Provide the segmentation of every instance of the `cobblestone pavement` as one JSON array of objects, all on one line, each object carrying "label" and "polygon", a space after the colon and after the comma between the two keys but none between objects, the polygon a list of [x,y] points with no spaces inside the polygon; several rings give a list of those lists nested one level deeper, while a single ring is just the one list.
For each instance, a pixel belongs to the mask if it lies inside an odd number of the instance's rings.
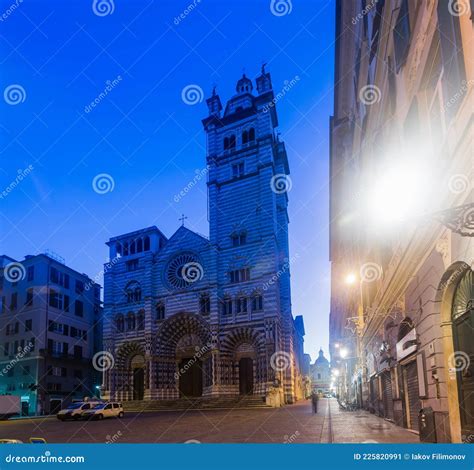
[{"label": "cobblestone pavement", "polygon": [[277,409],[258,409],[208,410],[204,411],[128,413],[123,419],[108,419],[98,422],[61,422],[53,418],[12,420],[0,424],[0,438],[9,438],[20,439],[27,442],[29,437],[42,437],[51,443],[78,442],[100,443],[107,442],[179,443],[189,441],[198,441],[204,443],[294,443],[362,442],[366,441],[389,442],[419,442],[418,436],[366,412],[341,412],[335,399],[321,399],[317,415],[312,414],[310,401],[303,401]]}]

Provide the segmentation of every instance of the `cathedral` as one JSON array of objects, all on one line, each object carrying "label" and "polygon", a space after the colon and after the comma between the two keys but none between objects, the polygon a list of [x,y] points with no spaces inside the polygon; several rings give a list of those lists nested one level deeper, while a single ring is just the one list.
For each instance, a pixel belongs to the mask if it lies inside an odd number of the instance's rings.
[{"label": "cathedral", "polygon": [[213,398],[247,396],[259,397],[273,406],[294,402],[303,396],[302,376],[304,324],[301,315],[294,318],[291,311],[288,199],[288,191],[291,187],[286,149],[276,132],[278,121],[270,74],[263,68],[255,83],[244,75],[238,80],[235,93],[227,102],[224,109],[215,88],[207,100],[208,114],[202,121],[207,140],[209,239],[181,225],[169,239],[155,226],[111,238],[107,243],[111,260],[104,271],[104,355],[109,361],[105,369],[102,390],[103,398],[123,401],[136,400],[172,400],[191,397]]}]

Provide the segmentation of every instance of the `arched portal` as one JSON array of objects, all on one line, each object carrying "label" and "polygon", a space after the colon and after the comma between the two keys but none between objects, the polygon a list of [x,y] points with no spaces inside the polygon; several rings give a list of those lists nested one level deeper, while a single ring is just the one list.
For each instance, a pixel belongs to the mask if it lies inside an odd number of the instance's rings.
[{"label": "arched portal", "polygon": [[474,272],[470,269],[464,273],[464,274],[456,288],[454,295],[452,309],[452,321],[454,352],[449,361],[451,372],[456,373],[461,424],[461,435],[470,436],[474,435],[474,317]]},{"label": "arched portal", "polygon": [[157,344],[159,361],[157,365],[157,386],[160,397],[168,398],[189,397],[198,397],[206,394],[206,387],[210,388],[212,385],[213,369],[211,353],[211,335],[207,322],[197,315],[185,313],[179,313],[167,319],[162,325],[158,333]]},{"label": "arched portal", "polygon": [[145,352],[141,345],[135,342],[128,342],[121,345],[117,351],[116,362],[115,366],[113,370],[114,389],[116,393],[116,399],[124,401],[131,400],[144,400],[145,389],[149,387],[149,380],[147,380],[148,372],[148,365],[145,359]]}]

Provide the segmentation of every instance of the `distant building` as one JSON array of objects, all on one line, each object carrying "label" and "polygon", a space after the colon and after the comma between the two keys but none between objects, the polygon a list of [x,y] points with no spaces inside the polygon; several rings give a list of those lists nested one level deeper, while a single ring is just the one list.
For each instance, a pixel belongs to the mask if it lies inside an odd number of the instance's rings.
[{"label": "distant building", "polygon": [[327,393],[331,391],[331,371],[330,364],[328,360],[324,355],[323,349],[320,349],[318,357],[315,361],[310,367],[311,387],[313,391],[320,393]]},{"label": "distant building", "polygon": [[276,133],[277,115],[270,75],[263,69],[256,81],[256,95],[253,82],[244,75],[237,83],[235,92],[224,108],[215,90],[207,102],[209,114],[203,121],[207,142],[208,203],[210,228],[209,239],[182,226],[168,239],[156,226],[114,237],[108,241],[111,259],[118,260],[105,275],[105,314],[104,345],[115,358],[115,366],[105,373],[105,395],[120,400],[160,400],[184,397],[212,397],[248,395],[265,398],[270,392],[277,402],[291,403],[304,396],[302,376],[304,327],[302,317],[293,318],[291,308],[288,232],[288,161],[285,146]]},{"label": "distant building", "polygon": [[21,395],[22,415],[29,415],[53,413],[73,400],[97,394],[96,386],[101,384],[101,376],[92,366],[92,359],[95,352],[101,349],[101,315],[100,286],[85,275],[75,271],[50,255],[41,254],[34,256],[27,256],[21,263],[3,254],[0,259],[0,394]]}]

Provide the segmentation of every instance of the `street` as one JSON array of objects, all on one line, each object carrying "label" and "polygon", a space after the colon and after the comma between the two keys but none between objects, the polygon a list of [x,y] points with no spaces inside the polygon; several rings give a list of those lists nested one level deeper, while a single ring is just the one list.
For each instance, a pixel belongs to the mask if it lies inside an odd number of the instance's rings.
[{"label": "street", "polygon": [[30,437],[44,437],[48,443],[182,443],[190,441],[196,443],[347,443],[352,442],[413,443],[420,442],[417,435],[364,411],[349,412],[340,411],[336,399],[321,399],[317,415],[312,414],[310,401],[301,401],[296,404],[274,409],[256,409],[172,411],[159,412],[129,413],[122,419],[108,419],[98,422],[71,421],[61,422],[54,418],[10,420],[1,424],[0,438],[20,439],[26,443]]}]

